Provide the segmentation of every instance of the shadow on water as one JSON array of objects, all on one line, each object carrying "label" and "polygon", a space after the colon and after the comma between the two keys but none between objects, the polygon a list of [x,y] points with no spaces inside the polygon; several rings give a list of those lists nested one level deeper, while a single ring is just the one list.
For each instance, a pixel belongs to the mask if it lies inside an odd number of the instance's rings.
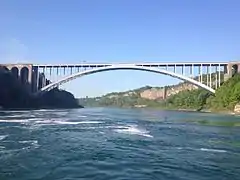
[{"label": "shadow on water", "polygon": [[231,127],[240,127],[240,120],[227,120],[229,119],[223,120],[211,120],[203,119],[197,120],[189,119],[185,119],[187,120],[182,120],[189,123],[191,123],[207,126],[216,126]]},{"label": "shadow on water", "polygon": [[230,146],[240,148],[240,142],[238,141],[234,141],[226,140],[224,141],[216,140],[214,141],[209,141],[211,142],[209,143],[222,145],[226,146]]},{"label": "shadow on water", "polygon": [[[197,116],[196,119],[188,118],[190,119],[183,119],[180,121],[197,126],[198,126],[200,130],[205,132],[209,131],[213,133],[209,136],[209,142],[209,143],[213,145],[220,145],[226,147],[231,147],[240,148],[240,143],[238,133],[240,129],[240,121],[239,117],[230,115],[217,115],[213,116],[208,116],[204,117],[200,116],[198,120]],[[216,135],[221,136],[217,139],[213,138],[210,138]],[[224,137],[222,136],[229,136],[229,138],[220,138],[220,137]]]}]

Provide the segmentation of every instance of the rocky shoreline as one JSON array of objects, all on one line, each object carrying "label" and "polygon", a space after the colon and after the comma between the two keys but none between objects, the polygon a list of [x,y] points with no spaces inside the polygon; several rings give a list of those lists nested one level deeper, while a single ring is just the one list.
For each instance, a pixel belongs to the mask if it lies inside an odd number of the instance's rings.
[{"label": "rocky shoreline", "polygon": [[0,109],[9,110],[19,110],[42,109],[51,109],[74,108],[84,108],[82,107],[71,93],[63,90],[60,90],[56,88],[50,91],[43,94],[44,95],[35,96],[27,91],[26,87],[23,86],[18,79],[15,78],[10,71],[4,69],[0,69]]},{"label": "rocky shoreline", "polygon": [[165,109],[168,110],[180,111],[189,112],[194,112],[209,113],[223,114],[230,115],[240,115],[240,112],[234,110],[232,111],[228,110],[230,111],[221,111],[213,110],[205,109],[201,110],[193,109]]}]

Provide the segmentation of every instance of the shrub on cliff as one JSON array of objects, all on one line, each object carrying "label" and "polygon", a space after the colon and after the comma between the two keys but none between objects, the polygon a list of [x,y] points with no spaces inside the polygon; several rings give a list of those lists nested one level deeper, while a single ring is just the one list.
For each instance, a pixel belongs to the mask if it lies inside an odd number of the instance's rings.
[{"label": "shrub on cliff", "polygon": [[209,94],[206,90],[200,89],[197,89],[193,90],[188,90],[182,91],[176,94],[169,97],[166,101],[166,106],[174,108],[178,108],[195,109],[202,109],[204,106],[209,95]]},{"label": "shrub on cliff", "polygon": [[41,105],[42,107],[55,108],[74,108],[81,107],[78,102],[71,93],[66,91],[57,89],[54,89],[48,92],[43,94],[42,96],[38,97]]},{"label": "shrub on cliff", "polygon": [[233,110],[235,105],[239,102],[240,102],[240,75],[238,74],[237,74],[225,82],[224,82],[221,87],[219,87],[216,91],[215,96],[213,96],[207,100],[207,106],[212,109],[215,110]]}]

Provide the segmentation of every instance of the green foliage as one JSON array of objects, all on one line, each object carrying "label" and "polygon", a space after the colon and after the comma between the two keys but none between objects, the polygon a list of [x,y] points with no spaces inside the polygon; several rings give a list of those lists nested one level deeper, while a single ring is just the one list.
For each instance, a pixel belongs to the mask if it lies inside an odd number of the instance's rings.
[{"label": "green foliage", "polygon": [[213,96],[207,100],[207,106],[212,109],[217,110],[233,110],[234,106],[239,102],[240,102],[240,75],[238,74],[235,75],[235,76],[229,79],[225,82],[223,83],[221,87],[216,90],[215,96]]},{"label": "green foliage", "polygon": [[126,107],[133,107],[139,105],[145,105],[148,107],[152,107],[161,106],[159,105],[163,102],[160,101],[141,98],[139,93],[135,93],[128,95],[121,93],[121,94],[113,96],[113,94],[110,95],[112,96],[107,95],[99,98],[87,98],[79,99],[79,103],[83,105],[84,106],[93,106],[97,107],[102,106],[107,106]]},{"label": "green foliage", "polygon": [[198,110],[203,108],[206,102],[206,101],[210,94],[205,90],[201,89],[197,89],[195,90],[189,90],[183,91],[169,97],[166,102],[166,106],[173,108],[194,109]]}]

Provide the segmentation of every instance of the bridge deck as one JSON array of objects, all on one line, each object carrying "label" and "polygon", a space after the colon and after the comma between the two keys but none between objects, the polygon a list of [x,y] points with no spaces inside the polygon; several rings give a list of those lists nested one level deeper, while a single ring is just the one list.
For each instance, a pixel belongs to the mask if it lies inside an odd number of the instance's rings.
[{"label": "bridge deck", "polygon": [[39,64],[34,65],[35,67],[46,68],[50,68],[67,67],[102,67],[114,65],[133,65],[149,67],[167,67],[165,66],[173,67],[177,66],[178,67],[187,66],[185,67],[192,66],[220,66],[225,66],[229,63],[220,62],[222,63],[210,62],[206,62],[202,63],[198,62],[197,63],[193,63],[187,62],[189,63],[91,63],[73,64]]}]

